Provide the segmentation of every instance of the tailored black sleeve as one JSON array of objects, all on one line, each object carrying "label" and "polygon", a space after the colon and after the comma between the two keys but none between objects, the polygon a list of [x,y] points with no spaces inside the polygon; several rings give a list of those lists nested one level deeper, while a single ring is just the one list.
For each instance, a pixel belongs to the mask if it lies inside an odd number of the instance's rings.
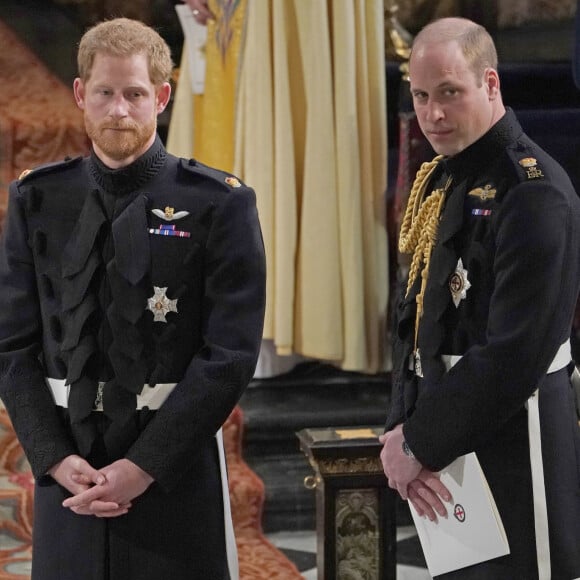
[{"label": "tailored black sleeve", "polygon": [[10,188],[9,204],[0,246],[0,349],[0,396],[6,407],[20,442],[28,459],[35,477],[42,477],[49,468],[68,455],[76,452],[75,446],[66,432],[58,414],[54,401],[45,381],[45,374],[41,361],[43,338],[43,328],[36,279],[34,254],[29,244],[32,234],[28,231],[23,200],[17,189],[17,184],[13,183]]}]

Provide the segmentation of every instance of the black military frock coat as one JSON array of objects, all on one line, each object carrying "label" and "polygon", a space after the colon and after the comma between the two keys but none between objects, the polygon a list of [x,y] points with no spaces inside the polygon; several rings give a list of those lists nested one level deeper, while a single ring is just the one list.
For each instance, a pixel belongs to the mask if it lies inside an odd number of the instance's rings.
[{"label": "black military frock coat", "polygon": [[[221,580],[227,578],[220,471],[215,436],[253,375],[261,341],[265,298],[265,258],[253,191],[228,174],[168,155],[158,138],[149,151],[127,168],[109,170],[93,155],[38,169],[12,184],[0,255],[0,392],[37,480],[35,497],[33,580]],[[127,515],[109,520],[77,515],[59,505],[68,493],[45,474],[50,467],[71,453],[79,453],[98,467],[125,456],[153,476],[155,482],[134,504]],[[178,383],[159,410],[136,409],[136,397],[144,385]],[[56,407],[44,378],[65,379],[70,386],[69,408]],[[104,384],[102,395],[103,412],[93,411],[99,382]]]},{"label": "black military frock coat", "polygon": [[[409,446],[423,465],[436,472],[467,452],[476,451],[493,493],[507,533],[512,554],[475,567],[447,574],[444,578],[531,580],[537,577],[526,401],[538,386],[553,580],[572,580],[580,575],[580,438],[568,368],[546,376],[546,372],[560,345],[569,338],[580,282],[580,202],[567,175],[558,164],[525,135],[511,110],[483,137],[458,155],[441,161],[430,188],[441,187],[452,177],[431,260],[418,341],[423,378],[417,378],[408,361],[414,347],[415,299],[420,283],[420,275],[409,295],[399,301],[395,335],[393,398],[386,429],[404,421],[403,431]],[[440,355],[464,355],[447,373]],[[451,290],[455,283],[456,304]]]}]

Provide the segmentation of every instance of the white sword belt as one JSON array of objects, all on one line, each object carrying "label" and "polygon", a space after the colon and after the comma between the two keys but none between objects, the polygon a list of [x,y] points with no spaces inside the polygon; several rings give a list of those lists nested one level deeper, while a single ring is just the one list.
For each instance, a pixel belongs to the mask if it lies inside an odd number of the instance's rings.
[{"label": "white sword belt", "polygon": [[[558,371],[566,367],[572,361],[571,350],[571,345],[570,340],[568,340],[560,346],[546,373],[550,374]],[[462,355],[442,355],[441,359],[444,364],[447,371],[449,371],[462,357]]]},{"label": "white sword belt", "polygon": [[[541,447],[541,438],[538,400],[541,392],[537,389],[525,404],[528,410],[528,427],[534,508],[534,516],[538,573],[539,580],[549,580],[551,576],[551,569],[548,524],[547,506],[545,490],[543,462]],[[548,369],[547,374],[554,373],[566,367],[572,360],[570,339],[561,345]],[[448,371],[461,359],[461,355],[442,355],[442,361]]]},{"label": "white sword belt", "polygon": [[[160,408],[178,383],[157,383],[153,388],[148,385],[144,385],[141,393],[136,395],[136,409],[141,410],[145,408],[152,410],[156,410]],[[65,379],[55,379],[46,377],[46,382],[51,392],[56,405],[61,407],[68,408],[68,402],[70,386],[65,383]],[[95,403],[93,411],[103,411],[102,396],[104,382],[99,382],[98,385]]]}]

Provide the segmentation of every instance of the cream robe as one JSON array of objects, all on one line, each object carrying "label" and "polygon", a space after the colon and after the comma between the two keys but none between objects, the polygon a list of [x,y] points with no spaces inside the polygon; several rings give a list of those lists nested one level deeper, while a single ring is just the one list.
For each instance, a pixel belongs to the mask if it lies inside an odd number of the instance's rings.
[{"label": "cream robe", "polygon": [[[376,372],[388,367],[385,323],[388,300],[388,266],[385,209],[387,154],[383,3],[378,0],[330,0],[325,1],[281,0],[248,2],[243,27],[237,14],[234,41],[230,48],[238,65],[236,78],[229,77],[229,93],[225,84],[211,84],[215,70],[235,70],[231,60],[224,60],[212,46],[212,28],[208,29],[206,92],[203,105],[202,137],[196,127],[194,151],[201,161],[229,170],[229,146],[235,143],[232,171],[256,189],[266,250],[268,271],[267,304],[264,338],[272,340],[279,355],[296,354],[332,362],[346,370]],[[185,82],[179,82],[171,126],[188,126],[183,117],[191,116],[191,105],[179,96]],[[235,132],[232,127],[230,101],[224,100],[226,91],[234,108]],[[209,140],[216,144],[217,158],[205,147]],[[212,113],[206,106],[210,99],[216,106]],[[174,143],[169,141],[168,148],[175,153]]]}]

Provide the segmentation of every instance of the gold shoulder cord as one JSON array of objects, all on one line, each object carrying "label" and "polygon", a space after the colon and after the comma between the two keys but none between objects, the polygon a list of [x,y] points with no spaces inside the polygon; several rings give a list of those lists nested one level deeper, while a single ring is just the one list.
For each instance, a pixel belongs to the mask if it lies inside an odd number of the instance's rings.
[{"label": "gold shoulder cord", "polygon": [[417,342],[419,322],[423,312],[423,300],[428,277],[431,253],[435,243],[442,209],[447,191],[451,184],[452,176],[448,180],[444,187],[436,189],[425,200],[425,193],[430,179],[442,156],[435,157],[431,162],[423,163],[416,175],[411,191],[401,227],[399,242],[399,252],[413,255],[410,267],[406,295],[408,295],[418,275],[420,268],[422,280],[420,292],[416,296],[417,306],[415,328],[415,353],[417,349]]}]

